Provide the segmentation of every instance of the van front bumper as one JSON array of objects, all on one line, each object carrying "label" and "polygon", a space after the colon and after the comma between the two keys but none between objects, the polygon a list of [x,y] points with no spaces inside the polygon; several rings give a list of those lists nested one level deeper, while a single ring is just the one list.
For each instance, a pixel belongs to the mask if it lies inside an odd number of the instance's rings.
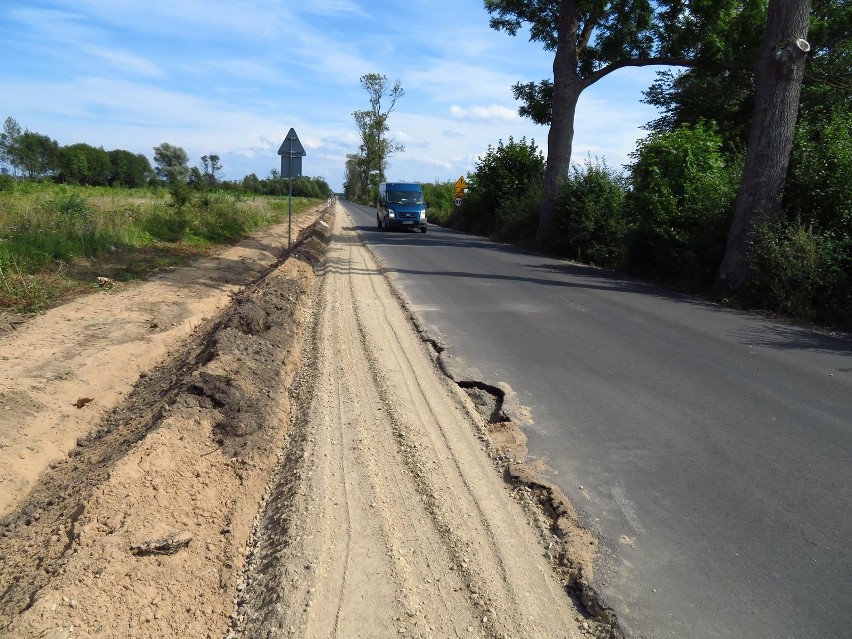
[{"label": "van front bumper", "polygon": [[418,229],[427,227],[427,221],[418,219],[405,219],[387,218],[385,222],[387,228],[414,228]]}]

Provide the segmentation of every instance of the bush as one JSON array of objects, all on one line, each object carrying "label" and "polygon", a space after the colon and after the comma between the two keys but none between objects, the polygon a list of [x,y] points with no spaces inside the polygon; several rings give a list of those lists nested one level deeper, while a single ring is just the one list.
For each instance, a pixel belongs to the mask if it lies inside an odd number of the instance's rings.
[{"label": "bush", "polygon": [[501,199],[494,211],[494,220],[489,235],[493,239],[522,246],[531,245],[534,241],[538,222],[541,197],[541,184],[528,184],[528,188],[520,190]]},{"label": "bush", "polygon": [[843,113],[836,111],[825,121],[813,122],[813,118],[804,118],[797,127],[796,138],[785,188],[784,208],[790,221],[800,218],[814,224],[820,232],[834,230],[843,233],[852,233],[852,182],[849,178],[852,174],[852,113]]},{"label": "bush", "polygon": [[171,201],[170,205],[180,211],[192,201],[192,191],[189,185],[186,181],[179,179],[175,179],[170,182],[169,187],[169,192],[171,196]]},{"label": "bush", "polygon": [[545,162],[534,141],[527,143],[525,137],[516,143],[511,136],[507,145],[500,140],[496,148],[489,146],[484,156],[478,161],[474,172],[468,175],[468,192],[464,205],[456,217],[458,228],[504,240],[509,239],[519,243],[534,236],[536,230],[541,186],[544,174]]},{"label": "bush", "polygon": [[745,288],[745,301],[756,307],[790,315],[800,320],[815,321],[845,329],[852,329],[852,236],[837,236],[830,233],[820,234],[815,231],[813,225],[797,220],[793,222],[779,221],[762,225],[757,231],[751,259],[752,276]]},{"label": "bush", "polygon": [[201,238],[207,241],[217,243],[224,243],[240,237],[247,233],[253,220],[238,206],[240,198],[231,196],[225,193],[218,192],[216,193],[206,193],[202,199],[204,205],[199,214],[196,234]]},{"label": "bush", "polygon": [[186,234],[189,224],[189,220],[185,209],[159,209],[152,211],[143,222],[143,228],[152,238],[168,242],[176,242],[182,240]]},{"label": "bush", "polygon": [[609,268],[618,268],[623,265],[626,252],[625,241],[626,221],[626,189],[623,178],[618,175],[602,161],[589,158],[582,167],[574,166],[569,175],[562,183],[556,205],[555,219],[556,237],[555,246],[559,254],[575,260]]},{"label": "bush", "polygon": [[630,225],[627,238],[628,267],[637,273],[681,285],[694,290],[702,290],[712,285],[724,252],[741,172],[740,162],[727,162],[721,151],[722,139],[714,126],[700,123],[693,127],[685,125],[672,132],[657,132],[640,142],[637,150],[630,155],[636,160],[630,167],[631,192],[628,198]]},{"label": "bush", "polygon": [[432,184],[423,184],[424,199],[429,204],[428,213],[429,222],[444,226],[453,226],[452,218],[454,214],[454,183],[447,180],[447,182]]}]

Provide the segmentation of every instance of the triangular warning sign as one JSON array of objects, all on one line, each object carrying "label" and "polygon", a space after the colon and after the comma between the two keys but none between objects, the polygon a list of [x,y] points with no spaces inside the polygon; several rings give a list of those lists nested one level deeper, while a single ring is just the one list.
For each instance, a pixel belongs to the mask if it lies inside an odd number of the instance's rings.
[{"label": "triangular warning sign", "polygon": [[291,128],[278,151],[278,155],[292,157],[306,156],[304,148],[299,140],[294,128]]}]

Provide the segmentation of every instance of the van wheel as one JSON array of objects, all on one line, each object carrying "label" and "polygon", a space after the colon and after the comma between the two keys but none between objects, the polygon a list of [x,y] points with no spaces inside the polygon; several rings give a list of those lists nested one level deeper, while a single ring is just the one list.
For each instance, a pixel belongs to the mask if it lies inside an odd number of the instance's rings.
[{"label": "van wheel", "polygon": [[422,227],[421,228],[421,232],[425,234],[427,232],[427,228],[428,227],[424,226]]},{"label": "van wheel", "polygon": [[383,223],[381,218],[377,215],[376,219],[377,221],[377,226],[380,230],[383,226]]}]

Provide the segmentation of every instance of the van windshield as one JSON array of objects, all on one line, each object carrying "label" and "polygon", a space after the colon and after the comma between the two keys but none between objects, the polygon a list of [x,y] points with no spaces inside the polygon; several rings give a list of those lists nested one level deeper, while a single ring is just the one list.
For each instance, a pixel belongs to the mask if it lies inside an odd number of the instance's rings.
[{"label": "van windshield", "polygon": [[417,205],[423,203],[423,196],[421,191],[388,191],[387,196],[388,202],[392,204],[409,205]]}]

